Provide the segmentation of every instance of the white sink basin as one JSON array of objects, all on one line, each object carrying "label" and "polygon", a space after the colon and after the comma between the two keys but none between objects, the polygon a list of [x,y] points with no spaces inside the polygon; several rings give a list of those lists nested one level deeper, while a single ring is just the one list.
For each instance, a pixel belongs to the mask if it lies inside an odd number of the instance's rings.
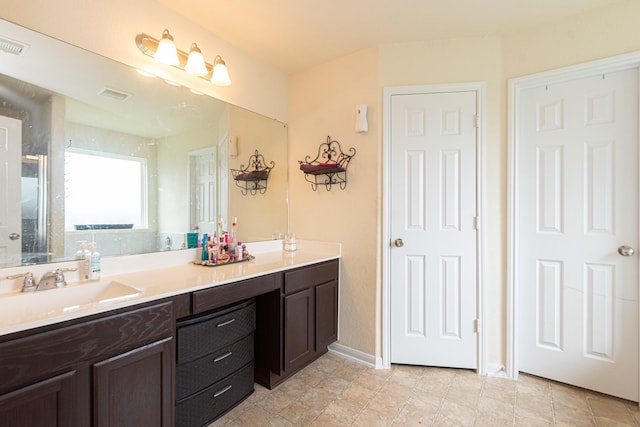
[{"label": "white sink basin", "polygon": [[142,291],[138,289],[116,281],[108,281],[104,282],[68,285],[65,287],[51,290],[12,294],[5,296],[0,296],[0,326],[25,323],[53,318],[69,313],[109,305],[139,296]]}]

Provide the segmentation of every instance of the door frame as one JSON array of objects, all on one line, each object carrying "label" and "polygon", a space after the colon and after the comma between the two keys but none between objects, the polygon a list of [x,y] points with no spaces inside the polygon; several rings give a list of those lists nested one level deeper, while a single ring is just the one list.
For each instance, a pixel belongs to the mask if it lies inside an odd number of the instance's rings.
[{"label": "door frame", "polygon": [[404,86],[391,86],[383,88],[383,140],[382,153],[383,157],[382,208],[382,235],[379,243],[382,255],[382,357],[376,359],[376,368],[389,368],[391,364],[390,348],[391,310],[390,292],[391,276],[390,266],[391,236],[390,232],[391,206],[390,201],[391,167],[390,161],[391,153],[391,100],[393,95],[468,92],[476,92],[477,131],[476,138],[476,211],[479,216],[476,246],[477,261],[476,266],[476,305],[478,320],[477,325],[477,347],[478,373],[483,375],[487,372],[485,321],[485,267],[484,263],[486,250],[484,238],[486,225],[485,216],[485,151],[486,121],[484,113],[486,109],[486,83],[482,82]]},{"label": "door frame", "polygon": [[[518,127],[517,117],[521,91],[545,85],[570,81],[590,76],[636,68],[640,68],[640,50],[627,54],[620,55],[524,76],[508,80],[508,183],[507,196],[508,200],[507,225],[507,329],[506,342],[507,346],[506,363],[506,373],[509,378],[517,379],[519,372],[518,328],[519,324],[519,305],[518,257],[518,225],[517,221],[518,207],[518,199],[516,189],[519,176],[517,168],[518,144]],[[640,309],[638,318],[640,327]],[[640,116],[638,122],[640,124]]]}]

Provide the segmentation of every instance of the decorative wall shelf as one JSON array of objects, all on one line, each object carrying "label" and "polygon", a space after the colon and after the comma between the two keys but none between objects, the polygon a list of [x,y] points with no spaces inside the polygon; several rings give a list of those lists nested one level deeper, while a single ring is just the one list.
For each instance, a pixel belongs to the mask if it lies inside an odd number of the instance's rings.
[{"label": "decorative wall shelf", "polygon": [[345,189],[347,181],[347,169],[351,159],[355,156],[356,150],[352,147],[348,149],[349,154],[344,153],[339,142],[331,139],[328,135],[326,143],[320,144],[317,155],[312,161],[310,156],[306,156],[304,161],[299,161],[300,169],[304,174],[305,180],[311,183],[312,188],[315,192],[319,185],[324,185],[329,192],[334,184],[340,185],[340,189]]},{"label": "decorative wall shelf", "polygon": [[231,169],[232,174],[236,185],[240,188],[243,195],[252,194],[250,195],[263,194],[267,191],[267,182],[271,169],[275,168],[275,163],[273,161],[269,162],[269,166],[262,155],[255,149],[255,154],[250,156],[246,167],[241,164],[239,169]]}]

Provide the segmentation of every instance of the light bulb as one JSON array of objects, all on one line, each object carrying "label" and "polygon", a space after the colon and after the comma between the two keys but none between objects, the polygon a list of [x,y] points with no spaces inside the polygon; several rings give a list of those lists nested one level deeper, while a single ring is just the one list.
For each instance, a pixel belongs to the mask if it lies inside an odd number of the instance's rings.
[{"label": "light bulb", "polygon": [[171,65],[175,66],[180,64],[174,40],[166,28],[163,32],[161,40],[159,41],[157,49],[154,55],[154,59],[157,61],[167,65]]},{"label": "light bulb", "polygon": [[191,47],[186,66],[185,67],[185,71],[191,74],[198,76],[204,76],[208,74],[208,71],[206,67],[204,58],[201,52],[196,43],[193,43]]},{"label": "light bulb", "polygon": [[211,82],[219,86],[227,86],[231,85],[231,82],[228,70],[226,64],[219,54],[214,61],[213,70],[211,80]]}]

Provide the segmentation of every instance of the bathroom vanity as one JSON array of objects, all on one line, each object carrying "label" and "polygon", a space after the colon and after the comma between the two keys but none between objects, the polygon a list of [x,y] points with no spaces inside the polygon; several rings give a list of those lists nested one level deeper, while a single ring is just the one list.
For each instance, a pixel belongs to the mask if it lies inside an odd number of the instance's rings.
[{"label": "bathroom vanity", "polygon": [[155,271],[136,272],[113,277],[118,281],[143,290],[138,298],[84,313],[75,313],[69,320],[49,319],[50,323],[33,328],[26,326],[0,336],[0,425],[115,426],[174,426],[204,425],[223,414],[250,394],[255,381],[271,389],[327,351],[327,346],[337,338],[339,251],[303,251],[293,254],[278,252],[260,254],[250,263],[212,268],[190,265],[170,267]]}]

